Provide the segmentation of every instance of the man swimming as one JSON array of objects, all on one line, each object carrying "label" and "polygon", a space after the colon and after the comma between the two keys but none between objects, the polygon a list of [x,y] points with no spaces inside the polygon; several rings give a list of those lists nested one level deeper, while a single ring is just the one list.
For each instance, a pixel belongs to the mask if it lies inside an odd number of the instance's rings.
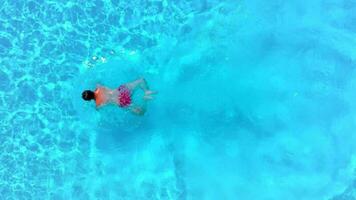
[{"label": "man swimming", "polygon": [[[153,99],[152,95],[156,93],[156,92],[149,90],[145,79],[141,78],[132,82],[124,84],[120,86],[116,89],[112,90],[109,88],[98,85],[95,91],[87,90],[83,91],[82,96],[83,100],[89,101],[95,99],[96,107],[99,108],[105,105],[110,103],[115,104],[123,108],[128,108],[132,112],[137,115],[143,115],[146,110],[145,106],[147,101]],[[144,92],[142,99],[145,101],[140,106],[138,102],[133,102],[133,97],[132,99],[133,93],[140,87]]]}]

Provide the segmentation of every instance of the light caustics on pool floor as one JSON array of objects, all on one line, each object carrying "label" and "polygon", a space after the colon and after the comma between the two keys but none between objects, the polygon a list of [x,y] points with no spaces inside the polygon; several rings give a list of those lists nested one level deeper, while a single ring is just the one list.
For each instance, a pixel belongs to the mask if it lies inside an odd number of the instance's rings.
[{"label": "light caustics on pool floor", "polygon": [[[315,0],[309,2],[287,1],[215,1],[211,0],[189,1],[33,1],[15,1],[5,0],[0,7],[0,199],[313,199],[354,199],[355,139],[353,132],[355,128],[355,31],[356,5],[353,1]],[[151,88],[159,91],[157,98],[150,103],[147,114],[143,117],[132,116],[124,111],[110,106],[96,112],[93,105],[80,99],[82,89],[93,89],[97,83],[115,87],[140,76],[146,77]]]}]

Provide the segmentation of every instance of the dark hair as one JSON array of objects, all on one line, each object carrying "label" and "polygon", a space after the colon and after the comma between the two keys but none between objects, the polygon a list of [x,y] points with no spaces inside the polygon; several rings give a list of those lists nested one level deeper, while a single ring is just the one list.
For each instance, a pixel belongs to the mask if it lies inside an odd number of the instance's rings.
[{"label": "dark hair", "polygon": [[93,99],[95,99],[95,95],[93,91],[89,90],[85,90],[84,92],[83,90],[82,97],[84,100],[89,101]]}]

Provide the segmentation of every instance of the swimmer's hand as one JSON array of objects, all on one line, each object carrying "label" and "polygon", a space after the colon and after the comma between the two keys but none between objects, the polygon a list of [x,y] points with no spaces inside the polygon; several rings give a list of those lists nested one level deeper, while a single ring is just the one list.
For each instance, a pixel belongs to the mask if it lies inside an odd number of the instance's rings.
[{"label": "swimmer's hand", "polygon": [[95,109],[98,110],[104,106],[102,105],[104,105],[106,104],[101,104],[101,105],[97,105],[96,104]]}]

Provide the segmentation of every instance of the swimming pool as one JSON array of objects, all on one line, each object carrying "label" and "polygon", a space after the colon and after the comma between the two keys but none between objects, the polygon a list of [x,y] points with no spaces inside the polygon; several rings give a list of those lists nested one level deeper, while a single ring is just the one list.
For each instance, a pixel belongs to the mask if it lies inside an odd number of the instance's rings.
[{"label": "swimming pool", "polygon": [[[354,191],[356,159],[355,154],[355,108],[356,92],[355,60],[356,2],[348,0],[313,0],[308,2],[275,0],[271,1],[255,0],[207,0],[185,1],[152,0],[34,1],[3,0],[0,8],[0,199],[249,199],[253,200],[266,199],[355,199]],[[114,87],[141,76],[145,77],[152,89],[160,92],[151,103],[145,116],[139,118],[111,105],[97,111],[92,104],[81,100],[81,92],[85,89],[94,89],[97,83]]]}]

